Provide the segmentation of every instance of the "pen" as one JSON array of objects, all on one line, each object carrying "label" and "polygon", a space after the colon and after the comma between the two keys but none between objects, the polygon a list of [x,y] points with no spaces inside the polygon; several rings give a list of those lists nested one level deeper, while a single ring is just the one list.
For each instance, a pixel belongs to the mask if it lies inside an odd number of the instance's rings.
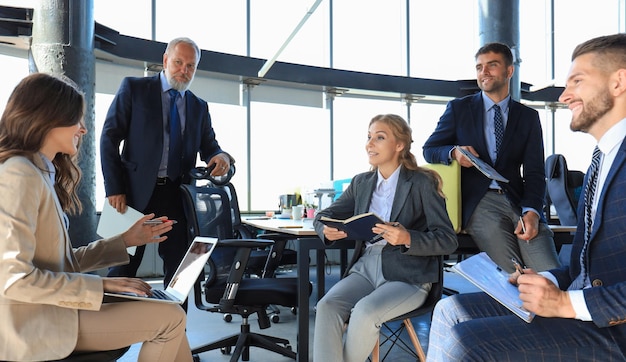
[{"label": "pen", "polygon": [[523,268],[517,260],[517,259],[513,257],[511,260],[515,268],[520,274],[524,274]]},{"label": "pen", "polygon": [[143,225],[156,225],[161,224],[168,221],[172,221],[173,224],[175,224],[178,222],[175,220],[167,220],[155,219],[151,219],[153,220],[148,220],[143,223]]},{"label": "pen", "polygon": [[526,233],[526,230],[524,222],[522,216],[520,216],[519,219],[520,222],[522,227],[522,232],[525,233]]},{"label": "pen", "polygon": [[284,229],[299,228],[303,228],[303,226],[297,225],[286,225],[282,226],[278,226],[278,228]]}]

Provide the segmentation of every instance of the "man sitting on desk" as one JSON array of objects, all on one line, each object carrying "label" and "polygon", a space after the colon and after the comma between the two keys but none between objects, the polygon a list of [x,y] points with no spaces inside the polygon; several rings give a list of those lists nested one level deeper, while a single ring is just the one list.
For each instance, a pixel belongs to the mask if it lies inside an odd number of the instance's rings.
[{"label": "man sitting on desk", "polygon": [[[512,100],[509,94],[509,83],[514,71],[513,56],[508,46],[498,43],[490,43],[480,48],[475,55],[477,82],[482,92],[450,101],[435,130],[423,146],[424,157],[427,162],[449,164],[456,159],[461,166],[462,228],[470,235],[481,251],[485,251],[496,264],[509,273],[513,272],[510,260],[514,257],[535,270],[541,271],[559,266],[552,233],[545,222],[542,212],[546,185],[545,179],[542,129],[537,111]],[[458,148],[464,149],[478,157],[507,179],[509,183],[492,180],[477,170],[466,156],[462,155]]]},{"label": "man sitting on desk", "polygon": [[[314,226],[320,238],[327,243],[346,238],[348,234],[335,228],[326,226],[319,221],[322,216],[338,219],[344,219],[367,212],[373,212],[385,221],[370,230],[381,237],[371,243],[365,240],[357,240],[355,252],[346,276],[332,287],[326,295],[318,302],[314,336],[314,361],[365,361],[377,342],[381,323],[415,309],[423,304],[434,282],[439,282],[440,255],[451,254],[457,247],[457,240],[445,207],[441,179],[437,173],[428,169],[418,167],[414,156],[410,151],[412,140],[410,127],[399,115],[378,115],[370,121],[366,144],[366,150],[373,170],[355,176],[349,186],[335,202],[315,216]],[[343,341],[344,324],[350,319],[344,346]]]}]

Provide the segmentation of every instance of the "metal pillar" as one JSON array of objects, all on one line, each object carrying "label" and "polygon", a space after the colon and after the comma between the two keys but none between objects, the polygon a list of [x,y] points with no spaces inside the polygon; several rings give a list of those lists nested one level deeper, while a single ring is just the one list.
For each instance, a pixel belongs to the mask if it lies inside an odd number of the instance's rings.
[{"label": "metal pillar", "polygon": [[79,197],[83,205],[83,212],[79,215],[70,216],[70,236],[74,246],[84,245],[96,238],[95,177],[95,93],[94,18],[93,0],[42,0],[37,2],[37,6],[34,10],[32,40],[29,56],[29,72],[41,72],[65,75],[74,81],[84,93],[86,102],[85,123],[88,133],[84,136],[79,154],[79,165],[82,171],[82,180],[78,190]]},{"label": "metal pillar", "polygon": [[521,62],[519,49],[520,39],[519,14],[519,0],[478,0],[479,6],[479,37],[481,46],[487,43],[494,42],[500,42],[508,45],[512,49],[515,71],[510,83],[510,93],[512,98],[519,101],[521,89],[520,84],[519,66]]}]

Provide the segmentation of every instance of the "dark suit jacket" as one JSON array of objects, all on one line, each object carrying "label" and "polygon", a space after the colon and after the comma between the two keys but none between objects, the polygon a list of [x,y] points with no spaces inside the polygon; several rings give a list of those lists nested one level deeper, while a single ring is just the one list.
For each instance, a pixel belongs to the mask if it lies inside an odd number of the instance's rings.
[{"label": "dark suit jacket", "polygon": [[[146,207],[154,189],[160,164],[163,147],[163,116],[161,96],[161,84],[158,76],[141,78],[129,77],[124,79],[108,111],[101,135],[101,161],[105,184],[106,195],[126,194],[128,205],[141,211]],[[196,156],[199,151],[201,159],[206,161],[217,154],[223,152],[215,138],[207,103],[188,90],[185,95],[186,109],[186,123],[183,138],[183,155],[181,168],[184,183],[189,181],[189,171],[196,165]],[[124,146],[120,156],[119,147],[123,140]]]},{"label": "dark suit jacket", "polygon": [[[592,317],[594,324],[598,327],[611,327],[610,332],[626,354],[626,305],[626,139],[622,143],[608,174],[600,196],[588,249],[586,267],[593,287],[584,290],[585,301]],[[580,263],[579,258],[584,241],[584,201],[582,197],[578,207],[578,226],[573,242],[570,265],[549,271],[557,278],[560,287],[565,290],[580,272]]]},{"label": "dark suit jacket", "polygon": [[[481,93],[479,93],[450,101],[435,130],[423,146],[423,156],[428,163],[450,164],[449,155],[452,148],[457,145],[472,145],[484,161],[491,165],[501,174],[509,180],[508,184],[501,183],[501,187],[507,191],[507,196],[514,205],[533,208],[538,211],[543,220],[543,210],[545,191],[544,151],[541,125],[537,111],[512,100],[510,100],[508,121],[503,140],[501,153],[494,165],[490,158],[484,134],[484,108]],[[475,168],[462,168],[461,174],[462,182],[462,224],[465,228],[476,207],[487,191],[491,181]],[[523,176],[519,170],[523,166]]]},{"label": "dark suit jacket", "polygon": [[[389,221],[397,221],[408,230],[411,236],[411,248],[387,244],[382,251],[382,269],[385,280],[402,281],[415,284],[438,281],[439,267],[438,258],[442,255],[452,254],[457,249],[457,239],[445,207],[445,200],[437,193],[433,179],[424,172],[406,170],[403,166],[400,173]],[[317,233],[327,244],[322,231],[324,225],[318,220],[322,216],[343,219],[369,211],[372,196],[377,180],[377,172],[367,172],[355,176],[348,187],[337,200],[327,208],[319,212],[315,219],[314,224]],[[365,243],[357,240],[355,252],[348,269],[359,259]]]}]

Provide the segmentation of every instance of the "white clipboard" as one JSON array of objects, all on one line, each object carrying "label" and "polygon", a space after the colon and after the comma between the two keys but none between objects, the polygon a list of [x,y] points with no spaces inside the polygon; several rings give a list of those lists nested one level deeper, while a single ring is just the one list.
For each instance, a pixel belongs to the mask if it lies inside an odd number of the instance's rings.
[{"label": "white clipboard", "polygon": [[[137,221],[145,215],[129,206],[124,214],[118,212],[109,203],[105,198],[96,233],[103,238],[109,238],[120,234],[126,231]],[[136,246],[127,247],[127,251],[129,255],[134,255],[136,251]]]}]

